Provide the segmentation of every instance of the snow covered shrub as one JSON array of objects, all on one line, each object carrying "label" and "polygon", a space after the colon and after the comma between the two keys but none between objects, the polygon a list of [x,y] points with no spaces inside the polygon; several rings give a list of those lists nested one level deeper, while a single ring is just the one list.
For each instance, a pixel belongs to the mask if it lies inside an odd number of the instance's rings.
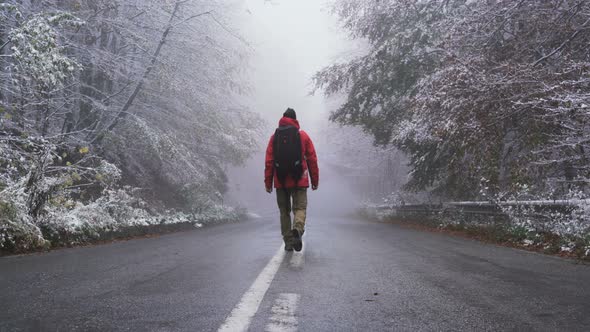
[{"label": "snow covered shrub", "polygon": [[[11,220],[10,216],[5,216],[0,216],[0,252],[4,251],[14,253],[26,252],[34,250],[44,249],[48,247],[48,243],[43,237],[39,228],[33,224],[17,220]],[[0,213],[4,213],[6,211],[0,211]],[[0,210],[3,209],[1,206]]]},{"label": "snow covered shrub", "polygon": [[34,218],[36,218],[45,213],[46,203],[55,203],[66,198],[73,198],[80,199],[84,196],[89,196],[91,189],[100,190],[114,186],[121,176],[120,172],[117,167],[99,158],[91,153],[84,147],[80,148],[72,147],[65,144],[56,144],[42,138],[26,136],[0,135],[0,149],[4,153],[0,159],[0,182],[5,187],[14,187],[8,191],[14,192],[18,187],[26,197],[24,210]]},{"label": "snow covered shrub", "polygon": [[517,186],[513,192],[498,192],[490,194],[487,187],[482,188],[482,195],[495,203],[499,210],[508,216],[510,222],[509,229],[514,241],[530,245],[544,246],[546,250],[554,252],[562,251],[583,253],[587,240],[590,236],[590,200],[586,199],[586,193],[582,190],[572,189],[560,200],[549,199],[555,195],[549,194],[544,195],[538,188],[532,188],[525,184]]},{"label": "snow covered shrub", "polygon": [[147,203],[132,193],[132,188],[127,187],[122,189],[107,189],[98,199],[87,204],[77,202],[71,207],[62,206],[49,208],[47,213],[38,223],[46,239],[50,241],[54,246],[73,245],[86,243],[101,239],[105,236],[137,227],[178,224],[193,224],[199,228],[202,224],[230,221],[236,221],[241,217],[238,211],[230,207],[215,205],[209,206],[198,213],[188,213],[168,210],[161,213],[149,212]]},{"label": "snow covered shrub", "polygon": [[145,210],[146,204],[141,200],[133,196],[125,189],[107,190],[96,200],[87,204],[76,202],[72,208],[62,207],[51,207],[38,223],[47,239],[55,245],[74,245],[100,239],[102,234],[109,232],[114,232],[126,227],[137,226],[145,226],[154,223],[154,217]]},{"label": "snow covered shrub", "polygon": [[534,240],[536,232],[529,227],[521,225],[513,225],[508,228],[508,231],[511,236],[512,240],[518,243],[525,243],[525,241],[534,243]]},{"label": "snow covered shrub", "polygon": [[40,230],[26,211],[26,197],[22,186],[12,186],[0,191],[0,251],[12,252],[14,253],[23,252],[45,248],[48,244],[45,240]]}]

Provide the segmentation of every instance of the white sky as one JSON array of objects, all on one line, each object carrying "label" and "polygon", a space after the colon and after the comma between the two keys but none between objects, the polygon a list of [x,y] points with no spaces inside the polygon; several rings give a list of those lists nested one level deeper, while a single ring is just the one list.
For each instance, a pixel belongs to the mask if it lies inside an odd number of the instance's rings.
[{"label": "white sky", "polygon": [[312,89],[311,78],[317,71],[341,57],[350,46],[343,31],[339,28],[337,20],[329,11],[326,0],[244,0],[245,21],[242,33],[253,46],[255,50],[251,60],[251,70],[249,79],[254,89],[249,101],[253,110],[261,113],[274,126],[287,106],[294,108],[303,127],[309,132],[314,132],[319,121],[328,117],[329,111],[325,108],[323,96],[320,92],[315,96],[308,95]]},{"label": "white sky", "polygon": [[[310,96],[312,88],[311,78],[318,70],[339,60],[351,53],[353,43],[347,39],[346,33],[340,29],[336,18],[329,12],[326,0],[243,0],[242,7],[243,22],[240,26],[240,33],[255,48],[250,60],[250,70],[247,78],[253,89],[246,101],[252,111],[260,113],[270,124],[265,139],[271,136],[284,110],[288,107],[294,108],[303,129],[309,133],[317,148],[320,167],[320,189],[310,199],[310,208],[317,212],[319,206],[341,206],[344,188],[342,182],[337,180],[328,180],[330,173],[323,165],[328,147],[322,145],[322,128],[326,126],[329,110],[322,93]],[[263,178],[265,141],[260,149],[244,167],[231,169],[228,174],[230,191],[227,197],[229,203],[245,206],[251,211],[263,214],[270,211],[274,214],[277,210],[275,195],[268,195],[264,190]]]}]

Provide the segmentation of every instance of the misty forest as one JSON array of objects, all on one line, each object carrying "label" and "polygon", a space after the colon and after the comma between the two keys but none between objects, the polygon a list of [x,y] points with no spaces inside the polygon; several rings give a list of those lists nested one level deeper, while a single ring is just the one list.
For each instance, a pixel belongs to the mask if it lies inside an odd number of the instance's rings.
[{"label": "misty forest", "polygon": [[242,162],[256,147],[256,139],[261,120],[234,97],[248,89],[241,75],[246,55],[246,42],[226,30],[231,11],[225,4],[208,1],[15,1],[2,3],[1,140],[1,210],[2,220],[0,242],[2,247],[37,246],[46,241],[82,241],[94,233],[126,225],[183,222],[196,219],[231,218],[235,211],[222,208],[221,203],[226,186],[224,166]]},{"label": "misty forest", "polygon": [[[236,22],[243,11],[240,1],[206,0],[65,0],[61,1],[15,0],[0,3],[0,250],[18,252],[85,243],[128,227],[169,225],[180,223],[196,225],[243,219],[257,207],[227,203],[225,197],[233,185],[227,170],[243,167],[263,150],[282,108],[273,117],[260,113],[244,97],[258,93],[249,77],[250,63],[258,51]],[[356,208],[374,209],[385,215],[404,205],[486,202],[497,207],[508,218],[507,229],[518,241],[534,245],[556,238],[558,249],[590,254],[589,156],[590,144],[590,2],[577,0],[527,1],[421,0],[335,0],[325,8],[336,20],[356,51],[330,60],[308,77],[308,92],[326,99],[325,130],[315,131],[320,165],[331,172],[330,181],[346,184],[355,195]],[[463,215],[446,217],[439,211],[440,225],[486,224]],[[259,182],[241,191],[262,191],[262,160],[254,160],[258,168],[247,176]],[[281,7],[280,1],[258,1],[264,5]],[[540,202],[535,205],[509,202]]]}]

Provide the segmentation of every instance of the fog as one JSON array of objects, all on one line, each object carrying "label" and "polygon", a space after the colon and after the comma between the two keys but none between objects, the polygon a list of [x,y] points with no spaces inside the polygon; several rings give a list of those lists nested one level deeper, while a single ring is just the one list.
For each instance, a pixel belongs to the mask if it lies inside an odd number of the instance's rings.
[{"label": "fog", "polygon": [[326,128],[336,126],[328,122],[328,116],[334,101],[326,99],[322,93],[310,94],[313,89],[311,78],[320,69],[338,60],[350,57],[355,51],[353,44],[339,27],[336,18],[329,12],[326,1],[308,0],[245,0],[243,6],[242,36],[253,46],[247,78],[253,88],[244,101],[250,109],[260,114],[268,124],[260,145],[260,151],[250,158],[246,164],[229,170],[228,194],[225,199],[230,203],[245,207],[252,212],[263,215],[277,213],[275,194],[270,195],[265,192],[263,182],[264,154],[269,137],[273,134],[282,113],[288,107],[294,108],[301,126],[310,136],[316,148],[320,170],[320,184],[318,190],[309,194],[308,202],[309,214],[320,215],[351,212],[359,200],[353,189],[332,166],[330,155],[333,149],[327,136]]}]

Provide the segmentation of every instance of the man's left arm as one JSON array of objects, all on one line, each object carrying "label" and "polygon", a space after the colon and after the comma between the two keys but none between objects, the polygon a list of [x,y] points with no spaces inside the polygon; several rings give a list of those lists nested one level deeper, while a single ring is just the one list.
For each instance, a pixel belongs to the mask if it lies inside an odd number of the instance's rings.
[{"label": "man's left arm", "polygon": [[311,178],[312,190],[317,190],[319,183],[319,170],[317,158],[316,151],[311,138],[306,134],[307,137],[306,142],[305,156],[308,168],[309,173]]}]

